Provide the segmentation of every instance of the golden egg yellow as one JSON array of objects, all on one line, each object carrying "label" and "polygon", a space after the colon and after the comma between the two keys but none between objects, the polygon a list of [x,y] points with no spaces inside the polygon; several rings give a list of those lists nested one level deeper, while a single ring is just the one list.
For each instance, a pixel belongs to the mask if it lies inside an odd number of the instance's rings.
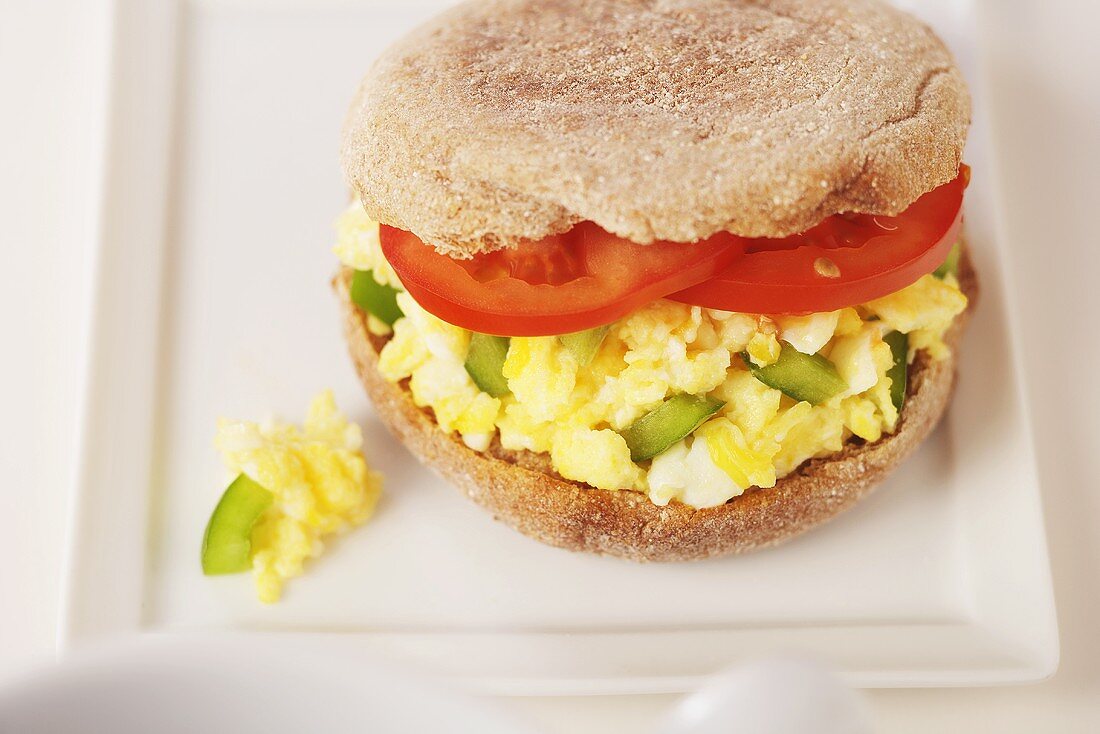
[{"label": "golden egg yellow", "polygon": [[[890,395],[891,348],[882,338],[893,330],[909,334],[910,360],[919,348],[940,359],[948,352],[942,336],[967,303],[954,278],[926,276],[903,290],[861,306],[828,313],[773,317],[727,312],[658,300],[611,325],[591,362],[582,366],[557,336],[511,338],[502,372],[511,394],[496,399],[481,392],[463,368],[470,335],[425,312],[406,292],[397,297],[405,316],[395,323],[393,337],[381,351],[381,373],[392,382],[408,379],[415,403],[432,409],[443,431],[457,431],[470,446],[484,450],[496,436],[503,447],[546,453],[560,475],[600,488],[644,491],[658,505],[675,499],[697,507],[718,506],[752,486],[769,487],[808,459],[838,452],[853,435],[871,442],[894,430],[899,416]],[[620,432],[674,394],[709,395],[725,404],[705,425],[651,460],[634,462]],[[817,405],[796,401],[758,380],[743,362],[743,352],[759,367],[779,360],[783,342],[806,354],[819,354],[831,360],[848,389]],[[382,267],[376,224],[359,213],[341,220],[336,251],[349,267]]]},{"label": "golden egg yellow", "polygon": [[314,397],[302,427],[276,421],[264,423],[219,419],[215,443],[232,475],[243,473],[273,495],[273,504],[257,519],[251,533],[252,565],[259,600],[271,604],[279,599],[286,580],[302,573],[306,561],[322,554],[324,537],[337,535],[365,522],[372,514],[381,493],[381,477],[369,468],[362,453],[362,430],[337,410],[331,390]]}]

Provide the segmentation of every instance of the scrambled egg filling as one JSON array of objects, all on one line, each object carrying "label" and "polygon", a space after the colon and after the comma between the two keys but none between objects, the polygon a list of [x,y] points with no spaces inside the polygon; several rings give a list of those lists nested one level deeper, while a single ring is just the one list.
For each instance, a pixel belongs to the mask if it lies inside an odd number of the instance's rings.
[{"label": "scrambled egg filling", "polygon": [[215,442],[232,474],[244,473],[275,496],[272,504],[256,522],[251,535],[253,569],[258,597],[265,603],[277,602],[286,579],[302,574],[304,561],[322,554],[324,536],[340,534],[370,518],[381,493],[381,477],[369,469],[362,454],[361,427],[348,421],[337,409],[331,390],[314,397],[302,428],[281,422],[259,423],[219,419]]},{"label": "scrambled egg filling", "polygon": [[[890,395],[891,350],[882,337],[894,330],[909,334],[909,361],[921,348],[937,359],[949,354],[942,337],[968,302],[953,276],[941,279],[928,274],[907,288],[858,307],[811,315],[770,317],[722,311],[657,300],[611,326],[591,363],[582,369],[557,337],[512,337],[503,369],[511,394],[497,399],[479,391],[463,367],[470,333],[428,314],[404,291],[397,297],[404,316],[394,324],[393,336],[380,353],[380,371],[391,382],[407,379],[416,404],[432,409],[443,431],[457,431],[471,448],[483,451],[497,434],[503,448],[548,453],[558,474],[599,488],[643,491],[659,506],[674,499],[698,508],[720,505],[751,487],[768,487],[809,459],[837,453],[853,435],[870,442],[894,431],[899,417]],[[726,405],[702,427],[648,462],[634,463],[620,431],[676,393],[713,396]],[[756,379],[742,362],[741,351],[762,367],[779,358],[782,341],[807,354],[821,354],[833,362],[849,389],[818,405],[795,401]],[[401,287],[379,249],[376,224],[355,204],[340,218],[337,253],[347,266],[373,271],[378,281]]]}]

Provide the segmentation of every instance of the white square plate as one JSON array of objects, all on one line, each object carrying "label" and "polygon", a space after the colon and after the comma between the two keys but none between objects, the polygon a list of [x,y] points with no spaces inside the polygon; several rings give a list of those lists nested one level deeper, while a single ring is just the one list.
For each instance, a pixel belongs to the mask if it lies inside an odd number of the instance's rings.
[{"label": "white square plate", "polygon": [[[318,644],[360,645],[408,659],[485,689],[525,694],[675,691],[739,657],[783,652],[821,657],[860,686],[970,685],[1035,680],[1051,674],[1057,663],[1057,636],[1037,483],[1020,382],[1018,346],[1006,302],[1009,257],[995,236],[994,169],[985,132],[974,13],[970,3],[933,0],[916,8],[953,44],[975,92],[976,122],[967,156],[976,173],[968,197],[968,225],[984,290],[963,354],[961,386],[947,421],[909,463],[868,500],[831,524],[782,547],[745,557],[676,565],[640,565],[546,548],[500,525],[413,460],[385,431],[368,405],[343,349],[336,303],[327,285],[334,268],[331,224],[346,200],[336,155],[341,118],[360,76],[383,45],[436,10],[440,3],[156,2],[120,0],[115,7],[114,58],[106,128],[102,227],[85,390],[83,448],[73,519],[63,641],[71,645],[116,634],[189,634],[233,630],[316,637]],[[257,603],[248,577],[204,578],[197,563],[202,530],[225,479],[211,442],[217,416],[259,418],[270,412],[298,420],[312,394],[331,385],[343,407],[365,426],[368,458],[387,475],[387,495],[372,523],[336,543],[272,608]]]}]

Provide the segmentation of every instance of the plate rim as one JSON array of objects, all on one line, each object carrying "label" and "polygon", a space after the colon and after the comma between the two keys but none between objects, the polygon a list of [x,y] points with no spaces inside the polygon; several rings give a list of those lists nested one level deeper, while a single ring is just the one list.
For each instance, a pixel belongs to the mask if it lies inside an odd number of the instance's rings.
[{"label": "plate rim", "polygon": [[[71,489],[57,641],[62,651],[111,635],[166,633],[143,629],[142,609],[149,524],[149,493],[140,493],[124,517],[142,528],[128,540],[131,551],[144,549],[134,578],[115,573],[107,559],[85,553],[111,524],[104,516],[107,510],[94,504],[95,484],[118,479],[123,472],[137,483],[150,475],[149,468],[105,466],[95,448],[106,416],[109,422],[143,420],[147,428],[155,420],[156,362],[148,359],[142,375],[129,370],[124,378],[114,370],[113,352],[104,345],[120,337],[120,322],[130,331],[136,324],[122,321],[118,293],[143,295],[156,307],[136,328],[155,329],[164,313],[158,294],[161,277],[137,277],[152,271],[161,275],[172,159],[172,118],[179,91],[174,84],[156,84],[166,78],[178,81],[180,19],[185,9],[177,0],[111,0],[104,11],[110,14],[109,62],[103,83],[101,131],[103,144],[97,165],[99,202],[88,305],[82,345],[77,466]],[[1022,481],[1034,487],[1031,522],[1039,548],[1037,585],[1042,588],[1031,639],[1009,639],[991,615],[997,611],[976,604],[967,614],[939,625],[882,625],[893,634],[912,634],[916,627],[938,627],[943,640],[963,632],[986,635],[1008,651],[997,666],[987,661],[975,669],[924,671],[923,675],[841,670],[841,675],[859,687],[953,686],[1020,683],[1042,680],[1053,674],[1059,661],[1058,633],[1022,353],[1013,329],[1019,322],[1018,306],[1009,299],[1002,301],[1012,361],[1012,378],[1027,452],[1028,476]],[[576,678],[568,679],[484,675],[458,678],[477,690],[514,695],[554,695],[676,692],[690,689],[702,675]],[[993,236],[1004,243],[996,155],[980,149],[981,165],[991,172],[988,220]],[[126,242],[152,235],[159,246],[146,248],[142,268],[131,268],[121,277],[112,259],[133,254]],[[125,122],[139,99],[143,110],[159,108],[165,123],[159,130],[151,124],[138,136]],[[395,650],[422,635],[416,633],[369,634],[372,643]],[[122,202],[136,195],[148,202],[148,212],[138,224],[122,216]],[[976,53],[975,100],[989,87],[987,68]],[[998,262],[995,274],[1009,293],[1015,279],[1011,266]],[[110,399],[122,384],[138,394],[120,406]],[[129,152],[139,145],[145,153],[120,164],[123,139]],[[110,600],[90,583],[109,577]],[[155,447],[150,439],[143,454],[151,465]],[[991,141],[990,125],[978,115],[986,141]],[[117,278],[128,277],[127,287],[118,287]],[[140,176],[135,173],[135,164],[146,167]]]}]

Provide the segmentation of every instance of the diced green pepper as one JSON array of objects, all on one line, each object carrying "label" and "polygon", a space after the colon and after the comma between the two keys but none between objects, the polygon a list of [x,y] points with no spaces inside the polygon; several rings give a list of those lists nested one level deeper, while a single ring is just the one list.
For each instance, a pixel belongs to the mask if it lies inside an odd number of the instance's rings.
[{"label": "diced green pepper", "polygon": [[630,426],[620,432],[631,451],[631,459],[636,462],[649,459],[662,453],[678,441],[691,434],[711,416],[724,406],[725,402],[704,396],[679,394],[670,398],[650,412],[634,421]]},{"label": "diced green pepper", "polygon": [[480,390],[494,397],[502,397],[510,393],[507,381],[503,374],[503,367],[508,351],[510,340],[506,337],[488,335],[475,332],[471,334],[471,338],[464,366],[469,375]]},{"label": "diced green pepper", "polygon": [[396,300],[398,292],[395,288],[378,283],[374,278],[372,272],[357,270],[353,276],[350,289],[351,300],[361,308],[391,327],[403,314]]},{"label": "diced green pepper", "polygon": [[961,252],[961,242],[956,242],[949,253],[943,264],[936,269],[933,274],[938,278],[943,279],[949,274],[957,276],[958,272],[958,265]]},{"label": "diced green pepper", "polygon": [[741,354],[744,362],[758,380],[798,401],[805,401],[815,405],[824,402],[848,388],[846,381],[839,375],[834,364],[820,354],[808,355],[802,353],[787,343],[783,341],[779,357],[775,363],[762,367],[755,366],[747,352]]},{"label": "diced green pepper", "polygon": [[251,564],[251,534],[256,521],[272,503],[273,495],[246,475],[241,473],[223,493],[210,518],[203,537],[201,559],[203,572],[207,575],[231,574],[248,570]]},{"label": "diced green pepper", "polygon": [[562,335],[558,337],[562,345],[572,353],[580,366],[586,366],[591,362],[603,341],[611,325],[605,325],[588,330]]},{"label": "diced green pepper", "polygon": [[908,343],[908,335],[898,331],[892,331],[882,338],[890,346],[893,357],[893,366],[885,373],[891,380],[890,392],[892,401],[895,407],[900,411],[904,403],[907,387]]}]

